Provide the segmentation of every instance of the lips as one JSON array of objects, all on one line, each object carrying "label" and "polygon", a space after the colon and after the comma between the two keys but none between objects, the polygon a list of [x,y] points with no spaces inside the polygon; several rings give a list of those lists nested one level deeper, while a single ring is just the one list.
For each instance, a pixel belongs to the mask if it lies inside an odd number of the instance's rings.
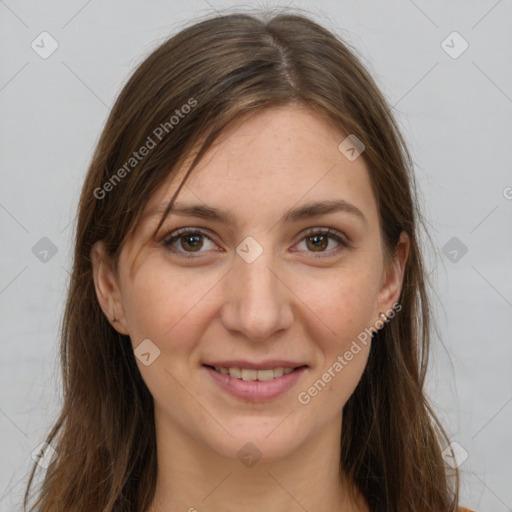
[{"label": "lips", "polygon": [[[289,372],[280,374],[284,366],[274,366],[277,364],[291,364],[286,361],[276,361],[259,364],[253,363],[252,366],[257,366],[264,367],[257,370],[253,368],[230,366],[227,373],[220,371],[224,366],[217,367],[217,371],[214,366],[207,365],[203,365],[203,367],[215,383],[223,390],[231,395],[248,402],[260,402],[270,400],[279,397],[296,385],[304,373],[310,368],[306,365],[288,366]],[[241,362],[229,361],[220,364],[232,364]],[[264,377],[263,380],[258,379],[260,375]],[[268,372],[273,372],[272,377]],[[247,365],[247,361],[242,363]],[[297,363],[290,363],[296,365]]]}]

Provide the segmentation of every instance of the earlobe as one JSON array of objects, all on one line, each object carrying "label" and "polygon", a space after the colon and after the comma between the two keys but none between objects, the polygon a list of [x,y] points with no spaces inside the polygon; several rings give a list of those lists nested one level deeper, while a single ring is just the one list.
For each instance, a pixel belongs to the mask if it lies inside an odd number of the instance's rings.
[{"label": "earlobe", "polygon": [[115,329],[122,334],[129,334],[125,317],[120,288],[112,259],[108,253],[103,242],[98,240],[93,246],[91,250],[91,257],[93,278],[97,299],[104,314]]}]

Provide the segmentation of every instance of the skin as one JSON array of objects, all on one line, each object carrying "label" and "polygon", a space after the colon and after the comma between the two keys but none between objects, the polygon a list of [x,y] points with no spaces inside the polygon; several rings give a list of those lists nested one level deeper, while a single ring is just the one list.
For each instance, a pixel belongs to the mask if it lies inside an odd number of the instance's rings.
[{"label": "skin", "polygon": [[[410,244],[404,232],[393,262],[385,267],[376,200],[372,192],[368,169],[362,157],[350,162],[337,148],[346,135],[304,107],[290,106],[258,112],[231,127],[189,177],[176,202],[203,204],[233,213],[235,224],[170,214],[156,237],[151,236],[161,216],[151,212],[169,201],[184,175],[186,163],[151,196],[141,223],[123,247],[116,270],[99,241],[92,250],[95,286],[100,305],[117,330],[130,336],[134,349],[147,338],[158,347],[160,354],[148,367],[136,360],[142,376],[154,398],[158,464],[157,491],[149,511],[233,511],[237,510],[275,512],[313,510],[320,512],[369,510],[363,498],[347,494],[349,484],[339,470],[342,409],[359,381],[367,361],[370,344],[359,344],[362,350],[305,406],[298,401],[298,392],[307,391],[350,346],[363,330],[375,325],[381,312],[390,312],[399,297]],[[256,360],[282,358],[306,363],[310,367],[293,388],[270,402],[250,403],[222,391],[202,366],[202,362],[216,358]],[[277,223],[286,211],[309,202],[342,199],[359,208],[366,219],[341,211],[289,223]],[[172,245],[181,254],[194,253],[191,259],[173,253],[161,243],[169,233],[185,227],[201,229],[207,236],[192,241],[186,236]],[[264,251],[253,263],[247,263],[235,250],[248,235],[254,238]],[[328,237],[316,248],[308,228],[330,228],[346,238],[349,248]],[[250,468],[243,464],[236,454],[249,441],[261,452],[261,459]]]}]

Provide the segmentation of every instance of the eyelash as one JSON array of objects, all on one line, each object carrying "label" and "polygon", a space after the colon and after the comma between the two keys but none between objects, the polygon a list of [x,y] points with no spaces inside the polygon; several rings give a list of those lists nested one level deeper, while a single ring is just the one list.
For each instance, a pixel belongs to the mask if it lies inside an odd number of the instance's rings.
[{"label": "eyelash", "polygon": [[[172,244],[187,235],[199,235],[204,237],[213,242],[213,240],[205,233],[199,229],[195,228],[182,228],[170,233],[164,237],[161,243],[165,247],[172,252],[186,258],[193,258],[200,257],[201,252],[194,253],[178,250],[172,246]],[[345,239],[330,228],[310,228],[304,235],[300,242],[315,235],[326,236],[334,240],[340,244],[337,248],[326,251],[321,251],[317,253],[310,251],[314,258],[326,257],[322,254],[332,255],[333,253],[337,254],[339,251],[351,247]]]}]

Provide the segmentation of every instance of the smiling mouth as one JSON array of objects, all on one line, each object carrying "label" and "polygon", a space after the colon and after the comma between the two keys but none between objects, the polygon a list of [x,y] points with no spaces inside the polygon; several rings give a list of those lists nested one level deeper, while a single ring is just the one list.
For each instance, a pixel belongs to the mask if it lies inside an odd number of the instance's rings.
[{"label": "smiling mouth", "polygon": [[303,365],[295,368],[289,367],[278,367],[270,369],[259,369],[261,370],[233,367],[228,367],[230,368],[207,365],[204,366],[213,370],[220,374],[228,375],[232,378],[245,381],[261,381],[259,382],[269,381],[280,378],[288,374],[307,367],[307,365]]}]

